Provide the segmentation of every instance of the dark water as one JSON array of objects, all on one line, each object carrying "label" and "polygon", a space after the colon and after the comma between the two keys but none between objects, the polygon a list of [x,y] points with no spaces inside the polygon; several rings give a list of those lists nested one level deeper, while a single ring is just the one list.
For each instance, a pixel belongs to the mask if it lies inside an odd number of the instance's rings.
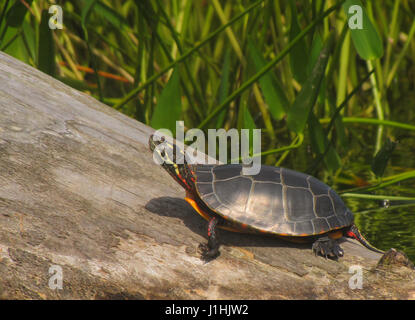
[{"label": "dark water", "polygon": [[[382,250],[386,250],[392,247],[404,251],[412,261],[415,261],[415,201],[395,201],[386,202],[378,200],[371,200],[343,197],[344,201],[355,214],[355,218],[356,224],[361,230],[370,243]],[[415,134],[413,133],[401,139],[395,150],[386,170],[384,176],[389,176],[412,170],[415,170]],[[369,136],[365,147],[365,139],[352,146],[350,154],[350,158],[346,158],[349,162],[344,163],[350,173],[363,180],[367,178],[371,177],[370,166],[373,156],[374,147],[370,143],[374,136]],[[415,179],[410,179],[374,192],[371,194],[415,197]],[[409,133],[394,129],[386,130],[387,135],[394,138],[403,134],[407,135]],[[345,185],[337,185],[341,189],[345,189]]]},{"label": "dark water", "polygon": [[[346,203],[354,210],[356,224],[371,244],[380,249],[386,250],[392,247],[403,251],[409,256],[412,261],[415,261],[415,204],[406,205],[395,205],[391,203],[390,207],[386,208],[381,207],[376,209],[372,201],[362,201],[359,203],[354,203],[356,199],[353,200],[345,198]],[[358,209],[362,210],[365,205],[374,209],[370,210],[365,210],[359,213]]]}]

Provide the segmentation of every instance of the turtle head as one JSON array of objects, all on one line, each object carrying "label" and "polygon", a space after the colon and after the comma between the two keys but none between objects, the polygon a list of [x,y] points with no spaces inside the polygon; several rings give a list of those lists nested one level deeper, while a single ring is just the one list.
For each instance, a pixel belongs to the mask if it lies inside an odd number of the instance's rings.
[{"label": "turtle head", "polygon": [[149,139],[149,147],[153,154],[153,160],[158,164],[163,165],[175,165],[174,152],[175,145],[166,140],[165,136],[151,135]]},{"label": "turtle head", "polygon": [[185,163],[185,155],[182,149],[172,142],[168,140],[165,136],[151,135],[149,139],[149,147],[153,154],[153,159],[156,163],[161,165],[166,168],[165,166],[172,166],[176,167],[178,165]]},{"label": "turtle head", "polygon": [[153,154],[153,159],[156,163],[160,165],[181,185],[186,189],[190,189],[184,177],[185,165],[186,164],[185,155],[182,149],[175,144],[169,141],[163,136],[151,135],[149,139],[149,147]]}]

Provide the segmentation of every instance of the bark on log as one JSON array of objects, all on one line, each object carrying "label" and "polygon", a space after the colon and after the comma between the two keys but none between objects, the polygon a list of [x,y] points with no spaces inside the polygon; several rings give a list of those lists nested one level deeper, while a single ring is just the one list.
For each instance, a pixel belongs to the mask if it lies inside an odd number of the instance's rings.
[{"label": "bark on log", "polygon": [[[221,256],[208,264],[201,261],[197,252],[198,243],[206,241],[206,222],[183,200],[184,192],[167,173],[154,163],[146,145],[152,129],[122,114],[38,71],[0,52],[0,298],[47,299],[94,299],[105,298],[156,299],[366,299],[415,298],[414,272],[408,268],[395,266],[385,269],[375,268],[380,255],[369,251],[356,242],[347,240],[342,245],[346,255],[337,262],[314,256],[309,245],[295,245],[270,237],[236,234],[220,230]],[[362,289],[351,289],[349,266],[361,266],[363,277]],[[58,284],[53,265],[61,266],[63,279],[62,289],[53,289],[53,284]]]}]

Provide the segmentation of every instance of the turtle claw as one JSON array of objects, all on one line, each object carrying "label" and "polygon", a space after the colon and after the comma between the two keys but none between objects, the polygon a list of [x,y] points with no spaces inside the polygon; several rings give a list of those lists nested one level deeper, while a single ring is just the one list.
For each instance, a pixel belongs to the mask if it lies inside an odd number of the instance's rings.
[{"label": "turtle claw", "polygon": [[312,249],[315,255],[320,255],[326,258],[330,258],[336,260],[344,255],[344,251],[343,250],[339,245],[336,240],[334,240],[328,237],[321,237],[314,242],[312,246]]},{"label": "turtle claw", "polygon": [[198,247],[198,251],[201,255],[201,259],[205,261],[206,262],[213,260],[219,256],[220,254],[218,247],[214,247],[212,248],[208,245],[210,244],[200,243]]},{"label": "turtle claw", "polygon": [[219,243],[217,238],[216,229],[217,225],[219,221],[218,218],[214,217],[210,219],[208,227],[208,242],[206,243],[201,243],[198,248],[198,252],[199,251],[201,255],[201,259],[205,261],[206,262],[208,262],[214,259],[220,255],[219,248]]}]

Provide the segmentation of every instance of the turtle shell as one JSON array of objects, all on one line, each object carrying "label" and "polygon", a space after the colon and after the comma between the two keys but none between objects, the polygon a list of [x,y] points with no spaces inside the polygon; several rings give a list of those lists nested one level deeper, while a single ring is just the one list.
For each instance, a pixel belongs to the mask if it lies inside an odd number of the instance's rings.
[{"label": "turtle shell", "polygon": [[257,231],[286,236],[310,236],[324,233],[351,225],[353,221],[353,215],[338,195],[329,186],[309,175],[285,168],[262,165],[258,175],[242,175],[242,164],[230,164],[228,165],[196,165],[192,167],[196,180],[195,187],[200,198],[212,211],[237,225],[246,225]]}]

